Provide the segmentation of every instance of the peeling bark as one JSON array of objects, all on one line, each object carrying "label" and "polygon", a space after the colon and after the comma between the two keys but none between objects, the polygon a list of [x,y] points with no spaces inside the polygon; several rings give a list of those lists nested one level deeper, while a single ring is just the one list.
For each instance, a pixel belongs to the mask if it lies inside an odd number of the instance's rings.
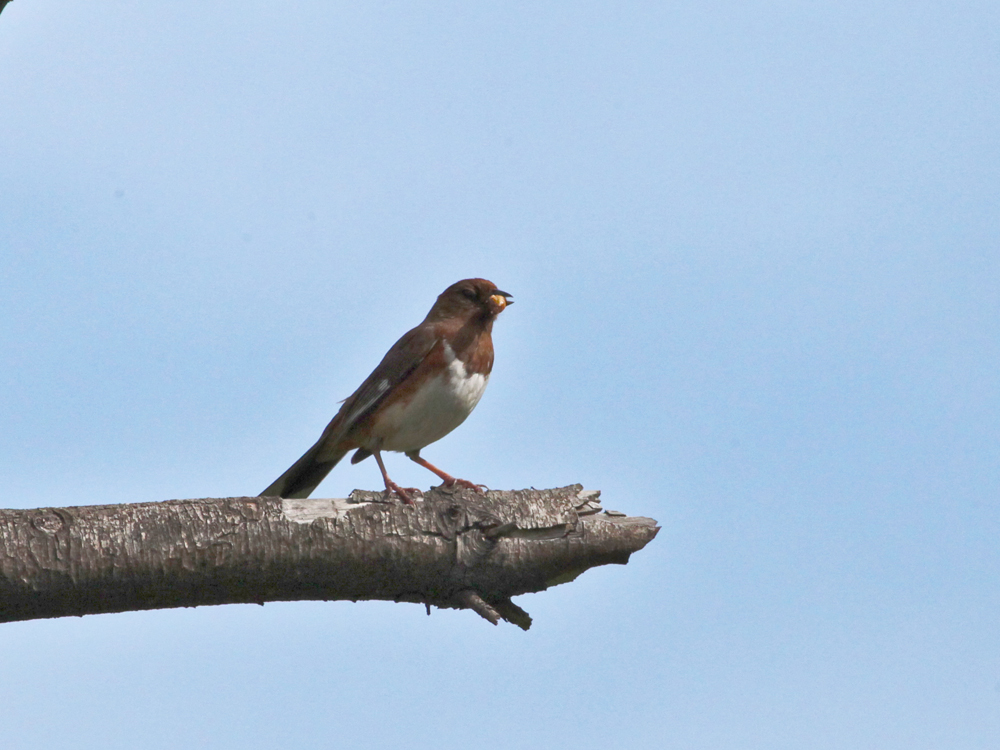
[{"label": "peeling bark", "polygon": [[597,495],[576,485],[560,489],[487,492],[432,490],[413,506],[384,501],[379,493],[355,491],[350,498],[290,500],[266,497],[181,500],[153,503],[0,511],[0,622],[64,616],[216,604],[303,600],[386,600],[472,610],[496,625],[500,618],[527,630],[532,620],[510,598],[569,581],[592,566],[624,563],[657,534],[656,521],[602,510]]}]

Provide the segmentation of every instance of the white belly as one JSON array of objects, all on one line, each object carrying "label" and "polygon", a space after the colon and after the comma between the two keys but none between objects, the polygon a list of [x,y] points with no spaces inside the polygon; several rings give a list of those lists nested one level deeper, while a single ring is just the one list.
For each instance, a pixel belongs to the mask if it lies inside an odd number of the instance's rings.
[{"label": "white belly", "polygon": [[447,344],[445,350],[448,368],[441,376],[427,382],[407,404],[397,404],[388,408],[381,414],[372,436],[379,439],[383,450],[402,452],[417,450],[442,438],[463,422],[473,410],[484,393],[488,380],[488,375],[467,373],[461,361],[456,359]]}]

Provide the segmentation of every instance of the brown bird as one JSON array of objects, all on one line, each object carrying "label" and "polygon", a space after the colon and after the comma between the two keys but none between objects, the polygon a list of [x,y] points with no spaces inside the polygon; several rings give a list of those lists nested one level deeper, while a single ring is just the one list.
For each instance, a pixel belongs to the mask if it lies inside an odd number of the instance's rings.
[{"label": "brown bird", "polygon": [[455,282],[440,295],[422,323],[401,337],[357,390],[346,400],[316,443],[260,495],[287,498],[306,498],[346,454],[353,449],[352,465],[374,454],[383,477],[387,493],[396,493],[406,504],[414,503],[408,491],[389,479],[381,455],[382,450],[399,452],[438,475],[446,486],[458,485],[482,491],[483,487],[447,474],[420,457],[420,449],[448,434],[466,419],[483,396],[495,358],[491,335],[494,318],[512,302],[511,295],[485,279],[474,278]]}]

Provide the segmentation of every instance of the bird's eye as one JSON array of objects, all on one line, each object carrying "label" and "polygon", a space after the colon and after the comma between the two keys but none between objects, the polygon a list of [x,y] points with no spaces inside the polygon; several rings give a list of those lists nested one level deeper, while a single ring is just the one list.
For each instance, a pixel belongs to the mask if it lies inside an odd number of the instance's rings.
[{"label": "bird's eye", "polygon": [[478,299],[478,296],[474,290],[470,289],[464,289],[462,292],[465,297],[470,300],[474,301]]}]

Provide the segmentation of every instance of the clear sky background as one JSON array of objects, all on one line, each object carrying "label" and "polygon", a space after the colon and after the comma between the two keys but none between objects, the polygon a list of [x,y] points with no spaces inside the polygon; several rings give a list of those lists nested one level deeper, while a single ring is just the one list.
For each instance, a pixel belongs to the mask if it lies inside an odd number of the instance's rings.
[{"label": "clear sky background", "polygon": [[[500,489],[580,484],[603,491],[604,506],[658,519],[663,531],[627,565],[594,569],[573,583],[517,600],[536,620],[529,633],[466,613],[384,603],[289,603],[111,615],[0,625],[0,731],[4,748],[468,748],[997,748],[1000,723],[1000,4],[989,2],[338,3],[13,1],[0,17],[0,505],[26,507],[256,494],[297,458],[400,334],[420,321],[439,292],[460,277],[485,276],[516,297],[495,327],[496,365],[487,395],[467,423],[423,454],[451,472]],[[335,497],[381,484],[374,461],[337,467],[318,494]],[[434,477],[397,455],[388,464],[397,482],[426,488]]]}]

